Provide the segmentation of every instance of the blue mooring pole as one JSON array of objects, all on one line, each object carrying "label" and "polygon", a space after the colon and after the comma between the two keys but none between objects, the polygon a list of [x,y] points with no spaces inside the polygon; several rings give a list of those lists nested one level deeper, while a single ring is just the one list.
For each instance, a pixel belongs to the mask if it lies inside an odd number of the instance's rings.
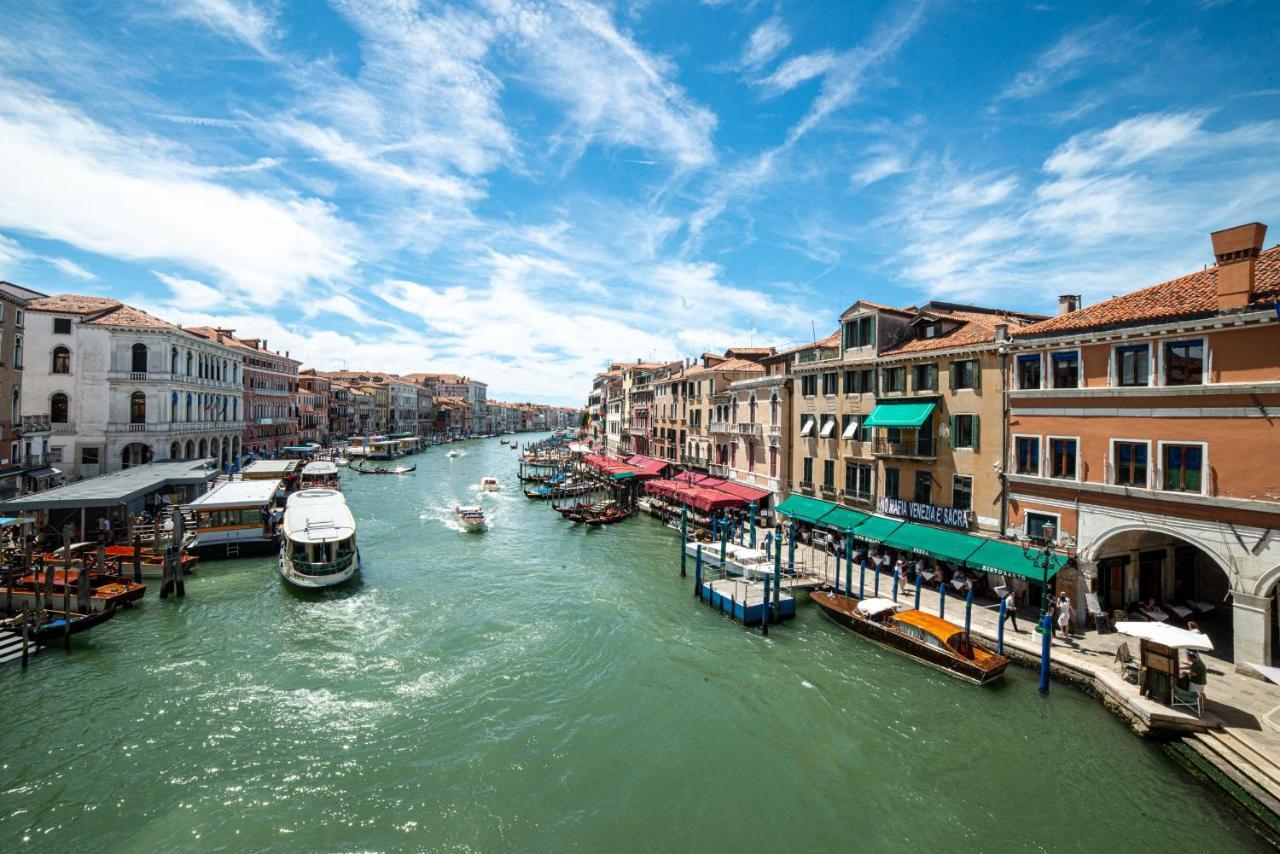
[{"label": "blue mooring pole", "polygon": [[764,541],[766,556],[767,559],[771,560],[773,556],[772,550],[773,540],[773,533],[771,532],[766,534]]},{"label": "blue mooring pole", "polygon": [[878,599],[878,593],[881,573],[878,562],[874,569],[874,577],[873,596]]},{"label": "blue mooring pole", "polygon": [[727,517],[722,523],[721,527],[720,550],[720,570],[722,575],[727,574],[726,557],[728,539],[729,533],[728,528]]},{"label": "blue mooring pole", "polygon": [[999,605],[999,620],[997,632],[997,654],[1003,655],[1004,637],[1004,628],[1006,617],[1006,606],[1005,599],[1002,595]]},{"label": "blue mooring pole", "polygon": [[922,578],[921,573],[917,570],[915,574],[914,608],[918,611],[920,607],[921,585]]},{"label": "blue mooring pole", "polygon": [[865,584],[866,558],[865,557],[859,561],[860,569],[859,598],[860,599],[864,598]]},{"label": "blue mooring pole", "polygon": [[939,619],[945,619],[946,586],[946,582],[944,581],[939,584]]},{"label": "blue mooring pole", "polygon": [[892,583],[892,600],[896,603],[897,599],[899,580],[899,573],[895,571]]},{"label": "blue mooring pole", "polygon": [[753,501],[749,505],[749,518],[750,522],[749,539],[750,548],[756,549],[756,531],[757,503]]},{"label": "blue mooring pole", "polygon": [[702,576],[702,545],[700,542],[696,548],[695,571],[695,589],[694,594],[696,598],[701,598]]},{"label": "blue mooring pole", "polygon": [[966,596],[966,605],[964,630],[966,641],[969,637],[971,625],[971,613],[973,601],[973,591],[970,587]]},{"label": "blue mooring pole", "polygon": [[681,577],[686,577],[687,553],[686,545],[687,541],[687,508],[682,508],[681,517],[680,558],[680,573]]},{"label": "blue mooring pole", "polygon": [[846,532],[846,579],[845,592],[847,596],[852,596],[852,577],[853,555],[853,540],[852,527]]},{"label": "blue mooring pole", "polygon": [[1041,694],[1047,694],[1049,690],[1050,658],[1051,636],[1052,632],[1051,625],[1051,618],[1047,613],[1041,622],[1042,642],[1041,667],[1040,672],[1039,690]]}]

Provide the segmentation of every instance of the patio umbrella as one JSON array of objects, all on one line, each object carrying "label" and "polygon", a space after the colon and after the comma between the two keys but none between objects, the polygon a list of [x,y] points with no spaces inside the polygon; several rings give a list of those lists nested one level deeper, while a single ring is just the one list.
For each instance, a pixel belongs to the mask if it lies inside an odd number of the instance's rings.
[{"label": "patio umbrella", "polygon": [[1213,645],[1209,638],[1201,632],[1195,632],[1156,622],[1117,622],[1114,628],[1120,633],[1146,640],[1172,648],[1189,649],[1204,651],[1213,651]]}]

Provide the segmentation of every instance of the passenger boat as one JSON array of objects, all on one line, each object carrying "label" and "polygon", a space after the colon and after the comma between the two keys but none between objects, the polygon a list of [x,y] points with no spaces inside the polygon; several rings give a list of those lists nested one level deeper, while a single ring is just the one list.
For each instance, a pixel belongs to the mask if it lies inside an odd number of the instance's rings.
[{"label": "passenger boat", "polygon": [[501,488],[498,479],[493,475],[483,477],[480,483],[481,490],[488,491],[497,491]]},{"label": "passenger boat", "polygon": [[325,488],[340,489],[338,466],[332,461],[314,461],[305,465],[300,474],[300,489],[317,488]]},{"label": "passenger boat", "polygon": [[488,525],[483,508],[478,506],[455,506],[454,511],[455,518],[468,530],[475,531],[483,530]]},{"label": "passenger boat", "polygon": [[[52,571],[52,601],[61,602],[67,595],[74,602],[78,595],[81,574],[84,570],[80,568],[65,570],[58,568],[46,568],[44,572],[36,570],[14,579],[11,588],[0,587],[0,603],[11,601],[13,610],[19,610],[25,605],[33,609],[42,607],[48,579],[47,574]],[[89,613],[97,613],[113,608],[125,607],[143,598],[147,586],[116,575],[89,570]]]},{"label": "passenger boat", "polygon": [[816,590],[810,597],[833,620],[877,643],[962,679],[980,685],[990,684],[1003,676],[1009,659],[973,645],[961,627],[933,615],[915,609],[899,610],[896,602],[881,598],[859,599]]},{"label": "passenger boat", "polygon": [[210,558],[229,558],[252,554],[270,554],[278,548],[277,538],[268,520],[276,506],[281,481],[268,479],[241,479],[221,483],[185,507],[194,517],[196,527],[187,548],[198,556]]},{"label": "passenger boat", "polygon": [[355,521],[342,494],[333,489],[307,489],[296,492],[289,497],[281,527],[282,542],[279,558],[279,568],[282,576],[290,583],[302,588],[317,588],[337,585],[350,579],[361,568],[356,538]]}]

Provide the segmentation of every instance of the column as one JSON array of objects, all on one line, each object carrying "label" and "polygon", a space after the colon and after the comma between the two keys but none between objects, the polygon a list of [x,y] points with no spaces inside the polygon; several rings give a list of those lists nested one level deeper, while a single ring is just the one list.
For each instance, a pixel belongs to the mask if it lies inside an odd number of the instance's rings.
[{"label": "column", "polygon": [[1271,637],[1270,628],[1273,603],[1271,597],[1259,597],[1233,591],[1232,596],[1233,648],[1235,671],[1257,676],[1252,670],[1243,666],[1247,663],[1271,664]]}]

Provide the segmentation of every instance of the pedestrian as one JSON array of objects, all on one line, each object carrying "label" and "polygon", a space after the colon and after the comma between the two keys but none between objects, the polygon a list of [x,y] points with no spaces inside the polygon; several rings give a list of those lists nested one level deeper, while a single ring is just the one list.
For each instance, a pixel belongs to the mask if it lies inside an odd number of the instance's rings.
[{"label": "pedestrian", "polygon": [[1205,691],[1207,683],[1207,668],[1198,652],[1194,650],[1188,650],[1188,666],[1187,673],[1190,689],[1199,695],[1202,709],[1205,701]]},{"label": "pedestrian", "polygon": [[1015,633],[1022,633],[1017,623],[1017,602],[1015,592],[1011,588],[1006,590],[1004,597],[1005,611],[1004,620],[1012,622]]},{"label": "pedestrian", "polygon": [[105,515],[98,519],[98,525],[99,543],[106,544],[110,542],[111,525],[109,517]]},{"label": "pedestrian", "polygon": [[1059,630],[1064,637],[1070,637],[1072,633],[1071,630],[1071,619],[1073,610],[1069,594],[1063,592],[1058,600],[1058,616],[1057,618]]},{"label": "pedestrian", "polygon": [[902,587],[905,591],[905,584],[906,576],[903,558],[899,557],[895,563],[893,569],[893,578],[895,582],[895,591],[898,587]]}]

